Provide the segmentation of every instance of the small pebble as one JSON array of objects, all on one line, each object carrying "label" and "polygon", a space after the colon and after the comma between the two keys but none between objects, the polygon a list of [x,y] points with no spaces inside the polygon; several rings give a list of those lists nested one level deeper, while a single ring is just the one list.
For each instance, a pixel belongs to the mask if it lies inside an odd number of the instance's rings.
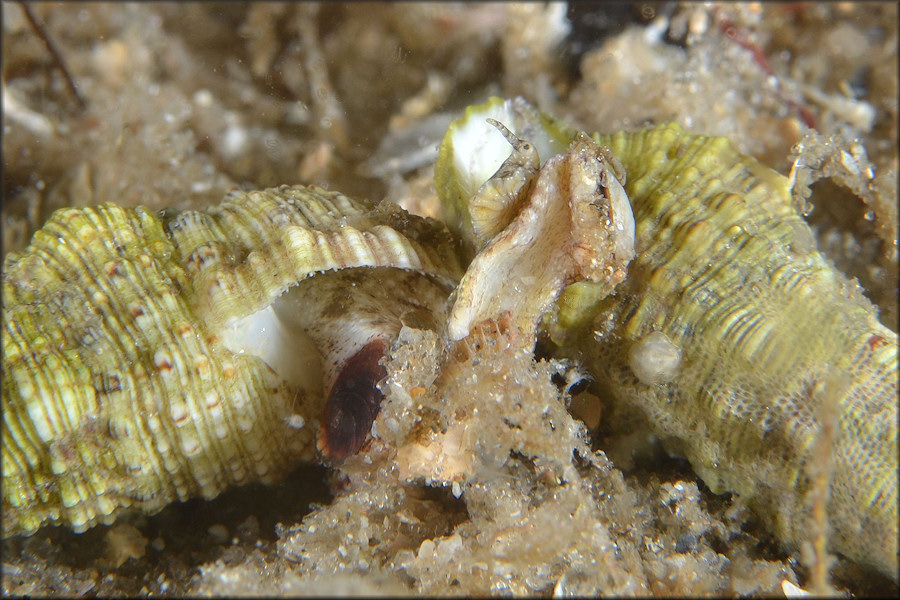
[{"label": "small pebble", "polygon": [[209,527],[207,531],[216,543],[222,544],[226,543],[229,537],[229,532],[226,526],[220,524],[216,524]]}]

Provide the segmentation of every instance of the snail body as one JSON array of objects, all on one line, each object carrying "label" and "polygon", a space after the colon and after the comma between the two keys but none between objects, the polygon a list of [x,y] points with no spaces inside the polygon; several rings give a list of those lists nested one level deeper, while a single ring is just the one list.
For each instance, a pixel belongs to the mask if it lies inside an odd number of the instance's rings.
[{"label": "snail body", "polygon": [[419,272],[381,267],[377,268],[351,268],[321,274],[303,281],[275,301],[272,306],[282,322],[309,335],[323,356],[322,374],[325,397],[324,422],[318,441],[319,448],[327,457],[339,459],[356,453],[362,446],[384,399],[378,385],[387,374],[380,360],[386,355],[404,324],[440,331],[446,316],[446,300],[453,288]]}]

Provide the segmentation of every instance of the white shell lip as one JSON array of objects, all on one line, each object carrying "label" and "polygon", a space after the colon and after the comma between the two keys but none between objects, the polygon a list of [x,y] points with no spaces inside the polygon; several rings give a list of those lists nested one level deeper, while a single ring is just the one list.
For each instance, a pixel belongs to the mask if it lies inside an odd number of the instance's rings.
[{"label": "white shell lip", "polygon": [[617,178],[609,172],[606,178],[606,185],[609,196],[611,212],[615,234],[615,244],[614,251],[618,260],[629,261],[635,257],[635,222],[631,203],[622,185]]},{"label": "white shell lip", "polygon": [[489,103],[467,113],[465,117],[457,121],[452,140],[453,154],[453,170],[466,198],[470,197],[489,179],[493,176],[510,154],[510,144],[500,131],[490,124],[486,119],[493,119],[503,124],[518,137],[529,141],[537,149],[542,166],[549,157],[567,151],[567,144],[560,137],[554,136],[541,121],[540,113],[520,96],[512,99],[493,98]]},{"label": "white shell lip", "polygon": [[274,302],[263,309],[237,319],[221,328],[218,335],[224,346],[233,353],[256,356],[264,362],[290,386],[315,393],[322,390],[320,355],[312,341],[301,329],[286,322],[276,314]]}]

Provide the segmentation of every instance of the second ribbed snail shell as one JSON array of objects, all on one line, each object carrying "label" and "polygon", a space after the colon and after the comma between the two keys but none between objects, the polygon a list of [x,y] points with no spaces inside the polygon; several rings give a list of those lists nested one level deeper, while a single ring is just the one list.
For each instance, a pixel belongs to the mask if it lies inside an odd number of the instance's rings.
[{"label": "second ribbed snail shell", "polygon": [[[609,282],[580,281],[568,286],[542,320],[543,335],[549,348],[585,366],[595,378],[597,390],[611,401],[614,411],[605,417],[608,427],[629,430],[642,419],[672,453],[686,457],[713,493],[735,492],[742,496],[780,539],[795,548],[809,538],[812,481],[830,474],[827,510],[830,548],[896,579],[898,564],[897,473],[898,463],[897,334],[879,323],[877,311],[857,287],[816,251],[813,234],[793,205],[789,179],[737,152],[727,139],[692,135],[671,124],[632,133],[592,136],[620,165],[634,220],[634,257],[623,280],[611,295]],[[555,154],[580,135],[520,100],[495,100],[468,109],[465,116],[451,125],[442,145],[435,180],[451,227],[477,248],[481,242],[484,180],[502,142],[484,122],[503,121],[534,146]]]},{"label": "second ribbed snail shell", "polygon": [[879,322],[877,311],[857,286],[836,270],[816,249],[812,233],[793,205],[787,178],[738,153],[727,139],[690,135],[672,124],[634,133],[598,137],[623,164],[629,178],[626,187],[635,212],[637,254],[616,298],[590,299],[579,319],[591,318],[580,341],[568,345],[617,400],[619,415],[638,409],[671,452],[685,456],[714,493],[735,492],[748,499],[758,515],[783,540],[796,547],[809,538],[812,490],[816,477],[827,477],[830,548],[896,579],[898,564],[897,472],[898,466],[898,335]]}]

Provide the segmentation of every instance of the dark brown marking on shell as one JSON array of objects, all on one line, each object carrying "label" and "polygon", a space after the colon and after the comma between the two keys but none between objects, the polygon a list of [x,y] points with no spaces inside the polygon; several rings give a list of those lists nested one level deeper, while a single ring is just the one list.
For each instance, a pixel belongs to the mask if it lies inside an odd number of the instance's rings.
[{"label": "dark brown marking on shell", "polygon": [[373,422],[379,411],[383,395],[376,385],[386,377],[386,368],[378,362],[386,354],[386,345],[383,339],[377,338],[362,348],[347,361],[334,382],[326,402],[324,412],[324,426],[321,448],[326,456],[336,459],[342,459],[359,452],[366,440]]}]

